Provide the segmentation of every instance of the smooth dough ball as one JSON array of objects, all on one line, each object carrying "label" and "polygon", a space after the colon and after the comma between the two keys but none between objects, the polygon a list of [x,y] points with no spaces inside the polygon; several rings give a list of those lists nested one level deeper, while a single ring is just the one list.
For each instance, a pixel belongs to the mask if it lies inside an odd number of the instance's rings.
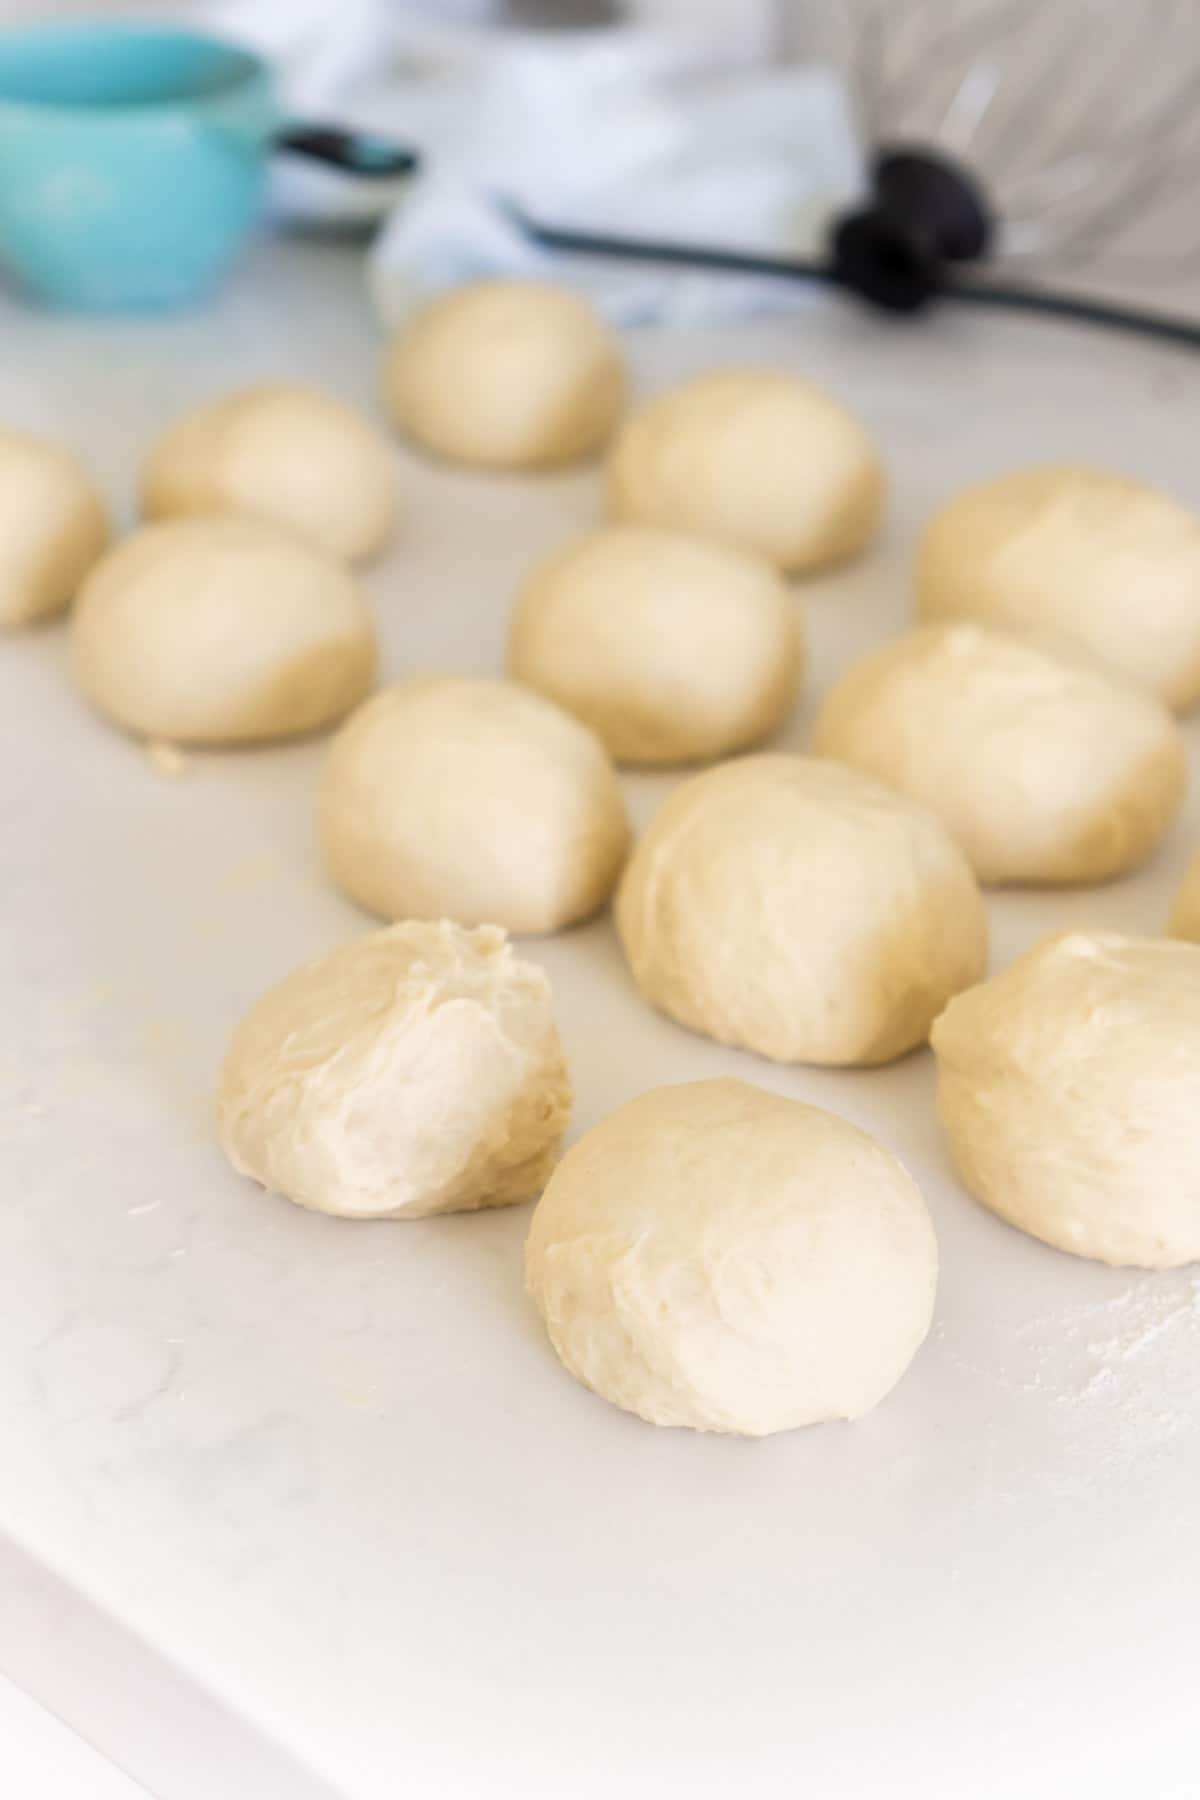
[{"label": "smooth dough ball", "polygon": [[108,553],[86,581],[72,620],[72,660],[78,684],[95,707],[132,733],[188,743],[250,742],[302,733],[340,718],[370,690],[376,645],[368,604],[347,570],[290,534],[254,520],[225,516],[165,522],[144,527]]},{"label": "smooth dough ball", "polygon": [[516,958],[502,930],[492,926],[469,930],[444,922],[405,922],[364,937],[295,972],[259,999],[233,1037],[219,1080],[217,1129],[234,1168],[307,1208],[354,1218],[412,1217],[521,1202],[540,1190],[555,1160],[571,1110],[571,1090],[544,972]]},{"label": "smooth dough ball", "polygon": [[31,434],[0,428],[0,628],[20,626],[63,610],[72,602],[83,579],[109,543],[109,525],[104,506],[87,473],[70,453]]},{"label": "smooth dough ball", "polygon": [[1002,1218],[1056,1248],[1116,1265],[1170,1267],[1200,1258],[1200,1159],[1196,1147],[1200,1112],[1200,948],[1164,939],[1138,939],[1114,933],[1075,932],[1046,939],[999,975],[953,1000],[931,1034],[938,1072],[938,1108],[956,1166],[970,1193]]},{"label": "smooth dough ball", "polygon": [[189,412],[172,424],[150,449],[141,476],[142,509],[148,518],[230,511],[248,514],[294,530],[332,555],[349,560],[371,557],[385,545],[397,519],[393,455],[387,441],[356,411],[324,393],[296,384],[275,381],[245,388]]},{"label": "smooth dough ball", "polygon": [[935,513],[925,529],[918,552],[916,604],[921,617],[965,616],[984,622],[1041,628],[1085,647],[1125,678],[1148,688],[1177,710],[1200,699],[1200,520],[1173,499],[1134,479],[1082,465],[1060,464],[1018,470],[967,489]]},{"label": "smooth dough ball", "polygon": [[547,468],[575,461],[597,451],[610,436],[624,401],[624,362],[615,336],[585,300],[565,289],[532,280],[494,279],[467,284],[431,300],[399,331],[388,350],[384,372],[385,397],[396,422],[417,444],[450,461],[499,469]]},{"label": "smooth dough ball", "polygon": [[652,1423],[754,1436],[867,1413],[895,1386],[930,1329],[939,1263],[934,1231],[921,1193],[899,1163],[864,1133],[834,1115],[737,1080],[711,1080],[648,1091],[585,1134],[556,1169],[534,1215],[526,1249],[526,1286],[566,1369],[601,1396]]},{"label": "smooth dough ball", "polygon": [[863,1066],[887,1062],[925,1041],[930,1025],[952,994],[980,978],[987,954],[987,922],[981,896],[967,860],[937,816],[857,771],[814,759],[768,753],[733,761],[687,780],[671,795],[636,848],[618,893],[616,923],[637,987],[651,1003],[695,1031],[783,1062]]},{"label": "smooth dough ball", "polygon": [[509,641],[509,672],[564,706],[592,728],[619,762],[668,764],[719,756],[760,741],[779,723],[794,702],[803,667],[803,637],[797,605],[770,564],[734,549],[647,527],[609,526],[578,540],[538,568],[519,594]]},{"label": "smooth dough ball", "polygon": [[505,681],[428,677],[408,680],[379,694],[350,719],[332,744],[318,803],[325,866],[338,886],[367,909],[384,917],[451,918],[470,924],[492,921],[520,933],[547,933],[578,921],[600,909],[612,891],[628,847],[628,825],[616,773],[602,745],[586,727],[538,694]]},{"label": "smooth dough ball", "polygon": [[609,510],[618,519],[697,533],[756,551],[788,572],[810,571],[853,557],[874,537],[880,523],[886,491],[881,463],[866,430],[846,408],[814,386],[793,375],[762,370],[729,370],[703,375],[663,393],[636,412],[621,430],[610,464]]},{"label": "smooth dough ball", "polygon": [[892,641],[854,665],[829,693],[814,727],[813,750],[878,776],[939,813],[958,839],[983,882],[1097,882],[1131,869],[1145,859],[1173,821],[1186,791],[1188,764],[1183,736],[1165,705],[1069,650],[1031,637],[953,622],[919,629]]},{"label": "smooth dough ball", "polygon": [[1197,853],[1189,865],[1175,901],[1169,927],[1172,936],[1200,943],[1200,853]]}]

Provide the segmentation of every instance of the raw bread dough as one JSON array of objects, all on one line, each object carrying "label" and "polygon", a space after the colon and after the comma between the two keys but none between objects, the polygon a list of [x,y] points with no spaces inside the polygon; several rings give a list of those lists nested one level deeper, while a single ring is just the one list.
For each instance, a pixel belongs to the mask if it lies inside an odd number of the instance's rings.
[{"label": "raw bread dough", "polygon": [[780,372],[750,369],[714,372],[694,378],[648,402],[627,421],[619,436],[610,465],[610,511],[618,519],[694,532],[756,551],[787,571],[803,572],[840,562],[858,553],[875,536],[882,514],[886,487],[880,460],[863,425],[841,404],[801,378]]},{"label": "raw bread dough", "polygon": [[375,555],[390,538],[396,519],[394,459],[387,441],[356,410],[317,390],[287,382],[268,382],[242,389],[188,412],[169,427],[151,448],[142,470],[142,509],[148,518],[230,511],[245,513],[293,529],[333,555],[351,561]]},{"label": "raw bread dough", "polygon": [[517,598],[509,644],[511,674],[555,700],[593,728],[618,761],[661,765],[719,756],[761,740],[780,722],[795,698],[803,666],[803,641],[798,606],[770,564],[728,547],[646,527],[610,526],[578,539],[536,570]]},{"label": "raw bread dough", "polygon": [[467,924],[494,921],[515,932],[545,934],[585,918],[605,903],[616,881],[628,844],[628,825],[615,770],[593,733],[551,702],[511,682],[427,676],[406,681],[377,695],[344,726],[331,749],[320,792],[320,833],[326,865],[336,884],[367,909],[384,917],[453,918]]},{"label": "raw bread dough", "polygon": [[1125,476],[1075,463],[1021,469],[969,488],[932,515],[921,540],[917,568],[917,610],[922,617],[967,616],[986,623],[1039,627],[1085,647],[1125,678],[1147,687],[1177,710],[1200,699],[1200,520],[1168,496]]},{"label": "raw bread dough", "polygon": [[836,684],[820,711],[814,731],[813,749],[878,776],[939,813],[955,834],[983,882],[1098,882],[1131,869],[1146,858],[1173,821],[1187,788],[1187,754],[1182,734],[1165,705],[1073,651],[1032,637],[964,623],[948,623],[911,631],[861,660]]},{"label": "raw bread dough", "polygon": [[524,279],[490,279],[467,284],[433,299],[399,330],[389,349],[384,370],[385,397],[398,424],[414,441],[446,460],[500,469],[534,469],[566,464],[596,452],[612,433],[625,396],[624,362],[615,336],[585,300],[565,289]]},{"label": "raw bread dough", "polygon": [[146,737],[196,743],[246,742],[303,733],[341,717],[370,690],[376,644],[367,601],[345,568],[278,527],[232,515],[170,521],[143,527],[107,554],[85,583],[72,620],[72,660],[77,681],[90,702],[126,729]]},{"label": "raw bread dough", "polygon": [[1189,865],[1175,901],[1169,928],[1171,935],[1200,943],[1200,853],[1197,853]]},{"label": "raw bread dough", "polygon": [[955,1163],[968,1190],[1000,1217],[1058,1248],[1120,1266],[1168,1267],[1200,1258],[1200,947],[1110,933],[1076,932],[1048,938],[998,976],[954,999],[932,1029],[938,1072],[938,1108]]},{"label": "raw bread dough", "polygon": [[110,538],[106,511],[88,475],[73,456],[59,447],[24,432],[0,428],[0,628],[20,626],[63,610],[71,603],[86,573],[103,552]]},{"label": "raw bread dough", "polygon": [[469,931],[445,922],[406,922],[368,935],[295,972],[258,1001],[234,1034],[219,1080],[218,1135],[235,1168],[307,1208],[354,1218],[409,1217],[514,1203],[539,1192],[556,1157],[572,1106],[570,1083],[553,1017],[549,984],[541,969],[516,959],[503,931],[490,925]]},{"label": "raw bread dough", "polygon": [[631,859],[617,898],[616,923],[635,981],[649,1002],[698,1032],[781,1061],[841,1065],[883,1064],[925,1041],[931,1023],[953,993],[981,977],[987,952],[987,921],[981,897],[967,860],[937,816],[859,772],[815,759],[764,753],[725,764],[683,782],[660,809]]},{"label": "raw bread dough", "polygon": [[568,1371],[603,1397],[653,1423],[757,1436],[828,1420],[857,1418],[875,1406],[900,1379],[930,1327],[937,1277],[937,1244],[922,1194],[898,1162],[862,1131],[828,1113],[736,1080],[711,1080],[647,1091],[585,1134],[558,1166],[534,1215],[526,1250],[527,1288]]}]

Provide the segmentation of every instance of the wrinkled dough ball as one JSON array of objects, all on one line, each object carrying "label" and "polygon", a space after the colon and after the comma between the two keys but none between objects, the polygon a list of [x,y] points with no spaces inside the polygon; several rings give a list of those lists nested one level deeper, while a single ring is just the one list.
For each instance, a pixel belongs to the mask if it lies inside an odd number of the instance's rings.
[{"label": "wrinkled dough ball", "polygon": [[881,462],[864,428],[841,404],[797,376],[760,370],[734,370],[703,375],[665,392],[633,414],[621,431],[609,467],[610,512],[617,519],[697,533],[755,551],[789,572],[809,571],[846,560],[861,551],[878,530],[886,494]]},{"label": "wrinkled dough ball", "polygon": [[986,623],[1040,628],[1086,648],[1124,678],[1148,688],[1177,711],[1200,699],[1200,520],[1173,499],[1134,479],[1081,465],[1061,464],[1017,470],[966,490],[935,513],[925,529],[918,552],[916,604],[922,618],[964,616]]},{"label": "wrinkled dough ball", "polygon": [[32,435],[0,428],[0,628],[20,626],[61,611],[71,604],[83,579],[109,543],[109,527],[104,505],[85,471],[71,454]]},{"label": "wrinkled dough ball", "polygon": [[467,924],[492,921],[518,933],[547,933],[581,920],[603,906],[616,881],[629,842],[622,795],[610,760],[594,735],[561,709],[526,689],[501,681],[430,677],[409,680],[379,694],[346,724],[332,746],[319,794],[320,833],[326,867],[336,884],[365,908],[384,917],[453,918]]},{"label": "wrinkled dough ball", "polygon": [[938,1109],[955,1164],[968,1191],[1000,1217],[1056,1248],[1115,1265],[1170,1267],[1200,1258],[1200,1158],[1196,1151],[1200,1110],[1200,947],[1110,933],[1075,932],[1046,939],[1001,974],[953,1000],[931,1034],[938,1074]]},{"label": "wrinkled dough ball", "polygon": [[229,511],[245,513],[294,530],[330,554],[348,561],[371,557],[385,545],[395,525],[396,507],[393,455],[385,439],[356,411],[324,393],[299,385],[280,382],[250,386],[189,412],[172,424],[153,446],[145,462],[141,482],[142,509],[148,518]]},{"label": "wrinkled dough ball", "polygon": [[853,666],[827,697],[814,727],[814,751],[876,775],[939,813],[961,843],[982,882],[1099,882],[1135,867],[1149,855],[1177,814],[1186,789],[1188,764],[1184,739],[1166,706],[1071,651],[1025,636],[965,624],[923,628],[898,638]]},{"label": "wrinkled dough ball", "polygon": [[981,977],[987,951],[987,924],[981,896],[966,858],[936,816],[864,775],[832,763],[785,755],[758,755],[719,766],[685,782],[668,798],[634,852],[618,893],[616,924],[635,982],[650,1003],[697,1032],[783,1062],[865,1066],[889,1061],[925,1041],[930,1025],[952,994]]},{"label": "wrinkled dough ball", "polygon": [[898,1382],[930,1328],[937,1277],[937,1245],[922,1194],[898,1162],[863,1132],[831,1114],[732,1079],[652,1089],[587,1132],[558,1166],[534,1215],[526,1250],[526,1285],[557,1353],[570,1373],[606,1399],[652,1423],[757,1436],[823,1421],[860,1418]]},{"label": "wrinkled dough ball", "polygon": [[1189,866],[1175,901],[1169,928],[1171,935],[1200,943],[1200,852],[1193,859]]},{"label": "wrinkled dough ball", "polygon": [[72,661],[78,685],[93,705],[131,733],[188,743],[235,743],[277,738],[307,731],[340,718],[370,690],[376,644],[366,597],[346,570],[294,536],[257,521],[230,516],[166,522],[144,527],[111,551],[92,572],[81,593],[72,624]]},{"label": "wrinkled dough ball", "polygon": [[540,1190],[555,1160],[571,1109],[571,1092],[545,974],[515,957],[501,929],[465,930],[448,923],[405,922],[362,938],[295,972],[258,1000],[233,1037],[218,1083],[219,1138],[235,1169],[307,1208],[354,1218],[408,1218],[521,1202]]},{"label": "wrinkled dough ball", "polygon": [[794,701],[803,667],[803,638],[796,604],[771,565],[733,549],[650,528],[615,525],[579,539],[537,569],[517,598],[509,644],[509,672],[564,706],[592,728],[619,762],[667,764],[720,756],[763,739],[780,722]]},{"label": "wrinkled dough ball", "polygon": [[499,469],[537,469],[569,463],[597,452],[611,434],[623,403],[625,382],[623,358],[615,336],[585,300],[567,290],[531,280],[495,279],[471,283],[434,298],[400,329],[389,348],[384,367],[385,398],[398,426],[418,444],[448,461]]}]

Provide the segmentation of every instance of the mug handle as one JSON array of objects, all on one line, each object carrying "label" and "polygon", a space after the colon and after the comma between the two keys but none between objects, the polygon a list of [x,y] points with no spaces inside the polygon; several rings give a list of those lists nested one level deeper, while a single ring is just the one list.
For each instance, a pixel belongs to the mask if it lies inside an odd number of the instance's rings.
[{"label": "mug handle", "polygon": [[396,141],[332,125],[313,122],[296,122],[282,126],[273,139],[273,148],[295,153],[331,165],[355,175],[371,178],[392,178],[413,174],[420,168],[421,158],[417,151]]}]

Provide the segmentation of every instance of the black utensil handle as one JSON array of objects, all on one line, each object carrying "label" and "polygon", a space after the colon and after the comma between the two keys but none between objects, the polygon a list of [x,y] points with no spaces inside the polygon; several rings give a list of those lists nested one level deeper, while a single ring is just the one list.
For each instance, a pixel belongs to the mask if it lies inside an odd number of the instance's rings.
[{"label": "black utensil handle", "polygon": [[372,178],[392,178],[414,173],[421,165],[418,151],[395,141],[342,127],[317,123],[294,123],[284,127],[275,135],[275,147],[321,161],[355,175]]}]

